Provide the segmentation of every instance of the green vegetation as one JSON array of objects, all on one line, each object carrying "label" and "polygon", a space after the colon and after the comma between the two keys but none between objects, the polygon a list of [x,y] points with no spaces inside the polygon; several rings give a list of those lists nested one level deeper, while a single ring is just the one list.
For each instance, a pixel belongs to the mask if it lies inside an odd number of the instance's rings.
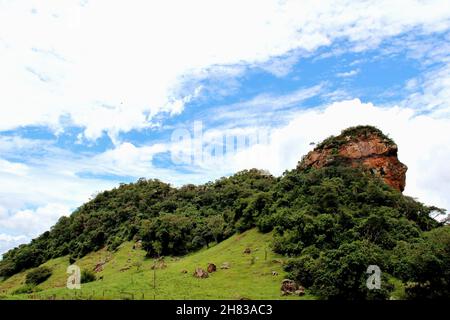
[{"label": "green vegetation", "polygon": [[41,290],[33,284],[26,284],[16,289],[12,292],[13,295],[28,294],[30,294],[34,292],[38,292]]},{"label": "green vegetation", "polygon": [[62,217],[50,231],[46,232],[27,245],[23,245],[4,254],[0,266],[0,276],[10,276],[20,271],[35,267],[50,259],[69,255],[72,262],[107,245],[112,251],[125,241],[142,238],[150,256],[163,255],[179,255],[196,250],[214,241],[221,241],[231,236],[238,230],[244,231],[254,226],[251,209],[262,193],[268,192],[275,182],[275,178],[262,174],[259,170],[242,171],[234,176],[200,186],[188,185],[178,189],[157,180],[140,179],[137,183],[122,185],[118,188],[100,193],[92,200],[82,206],[69,217]]},{"label": "green vegetation", "polygon": [[80,282],[83,284],[95,281],[96,280],[96,276],[93,271],[87,270],[83,270],[81,273],[81,277]]},{"label": "green vegetation", "polygon": [[342,131],[339,136],[331,136],[326,139],[319,144],[316,149],[338,149],[342,145],[346,143],[350,140],[360,137],[366,138],[373,135],[379,137],[388,145],[395,145],[395,143],[392,139],[387,136],[380,130],[372,126],[356,126],[354,127],[350,127]]},{"label": "green vegetation", "polygon": [[49,278],[51,276],[52,272],[48,267],[39,267],[27,273],[25,283],[29,285],[37,285],[43,282]]},{"label": "green vegetation", "polygon": [[[273,190],[275,200],[267,211],[270,213],[258,219],[258,225],[262,231],[274,230],[273,248],[276,252],[293,257],[287,266],[290,276],[304,285],[321,298],[372,299],[387,299],[393,289],[390,285],[383,286],[383,290],[371,291],[365,286],[366,270],[369,265],[378,265],[387,279],[393,276],[416,288],[427,285],[436,296],[449,296],[445,289],[447,282],[440,274],[448,274],[448,265],[450,243],[442,240],[447,237],[450,230],[429,217],[431,212],[439,209],[425,206],[393,189],[362,171],[346,167],[329,167],[305,172],[295,170],[286,173]],[[426,276],[420,275],[423,255],[414,256],[420,249],[431,257],[429,263],[422,266]],[[437,236],[431,237],[429,234],[440,234],[439,241]],[[412,246],[410,251],[406,250],[405,246]],[[409,293],[405,298],[414,298]],[[436,262],[437,266],[431,265],[432,261]],[[409,264],[410,268],[402,269]],[[416,295],[423,298],[428,296]]]},{"label": "green vegetation", "polygon": [[[430,218],[430,212],[445,212],[439,208],[426,206],[388,186],[380,179],[358,168],[352,168],[337,164],[319,169],[291,170],[276,178],[254,169],[199,186],[189,185],[177,189],[157,180],[140,179],[137,183],[125,185],[99,194],[68,217],[62,217],[53,228],[28,244],[9,251],[0,263],[0,276],[14,278],[19,272],[64,258],[64,264],[82,261],[93,253],[109,250],[109,254],[121,251],[125,241],[140,242],[148,259],[166,256],[187,256],[183,261],[189,261],[193,252],[211,254],[209,262],[217,260],[213,253],[221,255],[216,249],[247,230],[257,227],[261,233],[269,233],[272,251],[290,259],[285,267],[290,276],[308,289],[317,297],[327,299],[340,299],[435,298],[448,297],[449,262],[450,252],[449,228]],[[343,143],[346,137],[375,134],[381,135],[390,143],[394,143],[374,127],[356,127],[344,130],[341,136],[326,141],[326,145]],[[383,273],[383,289],[369,291],[365,285],[366,270],[369,265],[378,265]],[[137,260],[128,269],[145,272],[145,260]],[[247,267],[259,266],[255,257],[249,257]],[[181,297],[176,293],[165,292],[164,297]],[[122,272],[116,270],[115,276],[121,284]],[[267,297],[254,292],[253,297]],[[175,286],[167,283],[166,291]],[[203,297],[189,294],[184,297]],[[236,281],[248,281],[238,277]],[[218,299],[218,293],[211,294]]]},{"label": "green vegetation", "polygon": [[[96,273],[97,280],[81,285],[81,290],[70,290],[66,288],[67,275],[66,270],[69,265],[68,256],[61,257],[47,261],[44,265],[52,269],[53,273],[49,279],[40,285],[40,291],[13,292],[21,287],[27,273],[21,272],[0,283],[0,292],[6,291],[5,298],[12,299],[183,299],[314,299],[308,292],[304,297],[292,296],[280,296],[281,281],[287,276],[283,270],[284,257],[276,254],[269,248],[272,237],[270,233],[263,234],[254,229],[235,235],[217,244],[211,243],[209,249],[205,248],[182,257],[163,257],[164,264],[158,264],[159,260],[146,257],[146,252],[141,249],[133,249],[135,242],[126,242],[120,245],[114,253],[104,249],[91,253],[75,262],[83,270],[92,270],[100,262],[106,262],[100,272]],[[211,273],[207,279],[198,279],[193,276],[194,270],[199,267],[206,269],[209,263],[215,263],[218,271]],[[250,254],[243,253],[246,248],[252,249]],[[221,268],[226,262],[228,269]],[[154,265],[158,266],[155,270],[151,269]]]},{"label": "green vegetation", "polygon": [[448,299],[450,296],[450,226],[437,228],[423,234],[421,238],[413,242],[400,242],[391,256],[391,263],[393,267],[393,273],[403,280],[407,281],[407,285],[405,289],[406,297],[412,299],[422,298],[435,299]]}]

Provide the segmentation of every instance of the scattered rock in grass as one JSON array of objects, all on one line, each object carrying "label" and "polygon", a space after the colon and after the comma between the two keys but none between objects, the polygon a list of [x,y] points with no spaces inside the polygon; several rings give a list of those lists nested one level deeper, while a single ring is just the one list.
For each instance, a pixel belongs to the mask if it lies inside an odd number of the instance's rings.
[{"label": "scattered rock in grass", "polygon": [[184,269],[181,271],[181,273],[186,274],[188,273],[188,270]]},{"label": "scattered rock in grass", "polygon": [[141,249],[142,247],[142,240],[139,240],[134,244],[132,249],[134,250]]},{"label": "scattered rock in grass", "polygon": [[159,269],[163,269],[167,268],[167,264],[165,262],[163,257],[158,259],[157,259],[151,267],[151,270]]},{"label": "scattered rock in grass", "polygon": [[99,272],[103,271],[103,266],[106,262],[107,261],[104,261],[97,263],[93,270],[93,271],[98,273]]},{"label": "scattered rock in grass", "polygon": [[295,292],[295,291],[299,290],[299,285],[293,280],[287,279],[283,279],[281,289],[282,295],[294,294]]},{"label": "scattered rock in grass", "polygon": [[208,278],[209,276],[208,272],[201,268],[196,268],[194,272],[193,276],[197,278]]},{"label": "scattered rock in grass", "polygon": [[209,263],[207,268],[207,272],[209,273],[216,272],[217,268],[215,264],[211,263]]},{"label": "scattered rock in grass", "polygon": [[123,272],[129,270],[131,267],[132,266],[125,266],[123,267],[118,271]]},{"label": "scattered rock in grass", "polygon": [[248,247],[242,252],[245,254],[250,254],[252,252],[251,248],[248,248]]},{"label": "scattered rock in grass", "polygon": [[223,269],[230,269],[230,263],[228,262],[224,262],[221,266],[220,268]]},{"label": "scattered rock in grass", "polygon": [[293,293],[299,296],[301,296],[305,295],[305,290],[303,286],[299,286],[299,287],[300,288]]},{"label": "scattered rock in grass", "polygon": [[278,272],[274,271],[272,271],[272,276],[278,276]]}]

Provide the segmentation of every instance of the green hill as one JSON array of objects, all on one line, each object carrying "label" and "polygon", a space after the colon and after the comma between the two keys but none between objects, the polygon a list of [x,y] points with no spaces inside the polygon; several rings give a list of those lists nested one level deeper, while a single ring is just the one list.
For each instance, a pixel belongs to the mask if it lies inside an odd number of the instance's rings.
[{"label": "green hill", "polygon": [[[50,260],[43,264],[52,270],[52,276],[36,288],[34,293],[26,294],[13,294],[13,292],[25,285],[26,271],[16,274],[0,284],[1,298],[14,299],[175,299],[277,299],[283,298],[296,299],[312,299],[312,295],[282,297],[280,290],[281,281],[285,276],[282,266],[285,259],[269,249],[272,234],[263,234],[254,229],[232,237],[210,248],[182,257],[164,257],[165,268],[151,270],[156,260],[145,258],[145,251],[133,248],[133,242],[124,243],[113,253],[101,250],[87,255],[74,263],[84,270],[92,270],[100,261],[107,261],[103,266],[103,271],[96,273],[97,280],[83,285],[80,290],[70,290],[66,288],[67,276],[66,271],[70,259],[66,256]],[[215,263],[218,269],[205,279],[194,278],[193,273],[196,267],[207,268],[208,263]],[[220,269],[223,263],[229,263],[230,269]],[[243,252],[248,248],[252,249],[250,255]],[[156,276],[156,288],[154,288],[154,276]],[[181,273],[184,269],[188,273]]]}]

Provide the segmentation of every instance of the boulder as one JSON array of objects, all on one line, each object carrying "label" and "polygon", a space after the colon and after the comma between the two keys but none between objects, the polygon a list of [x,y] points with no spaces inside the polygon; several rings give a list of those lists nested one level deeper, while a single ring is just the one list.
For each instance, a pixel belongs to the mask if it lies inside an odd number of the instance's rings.
[{"label": "boulder", "polygon": [[301,296],[305,295],[305,291],[304,287],[300,286],[299,286],[298,290],[297,290],[293,293],[296,295]]},{"label": "boulder", "polygon": [[132,250],[133,248],[133,250],[142,249],[142,240],[138,240],[133,246]]},{"label": "boulder", "polygon": [[293,280],[288,279],[284,279],[282,282],[281,291],[283,295],[292,294],[296,293],[294,292],[298,290],[299,290],[299,285]]},{"label": "boulder", "polygon": [[208,272],[201,268],[196,268],[193,275],[194,277],[202,279],[204,278],[208,278],[209,276]]},{"label": "boulder", "polygon": [[220,268],[223,269],[230,269],[230,263],[228,262],[224,262],[221,266]]},{"label": "boulder", "polygon": [[99,272],[103,271],[103,265],[107,262],[99,262],[101,263],[97,263],[96,266],[95,266],[93,271],[98,273]]},{"label": "boulder", "polygon": [[151,267],[151,270],[159,269],[163,269],[167,268],[167,264],[165,262],[164,258],[161,258],[157,259]]},{"label": "boulder", "polygon": [[217,269],[216,265],[212,263],[209,263],[207,268],[207,272],[210,273],[215,272]]}]

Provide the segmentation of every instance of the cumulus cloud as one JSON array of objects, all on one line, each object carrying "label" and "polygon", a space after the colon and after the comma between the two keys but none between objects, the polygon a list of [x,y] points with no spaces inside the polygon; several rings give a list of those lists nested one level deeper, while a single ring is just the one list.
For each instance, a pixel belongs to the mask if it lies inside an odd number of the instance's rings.
[{"label": "cumulus cloud", "polygon": [[[214,70],[215,66],[236,65],[259,66],[279,75],[289,73],[289,65],[297,59],[289,59],[289,53],[310,52],[344,38],[356,51],[374,47],[385,38],[398,35],[413,29],[425,34],[445,30],[449,27],[450,8],[441,1],[371,1],[357,2],[345,0],[337,1],[323,1],[319,7],[315,1],[209,1],[167,1],[161,2],[100,0],[96,1],[76,1],[2,2],[0,13],[0,84],[2,91],[0,114],[0,131],[30,125],[44,125],[59,133],[67,126],[78,126],[84,128],[84,138],[96,139],[106,131],[114,140],[118,133],[151,126],[155,115],[160,113],[177,114],[182,111],[186,102],[195,97],[195,86],[188,92],[182,89],[184,83],[202,71]],[[288,54],[287,59],[275,60],[280,56]]]},{"label": "cumulus cloud", "polygon": [[0,228],[7,230],[26,234],[30,237],[36,236],[44,230],[49,229],[59,217],[70,214],[70,208],[65,205],[59,204],[47,204],[47,205],[33,209],[20,210],[12,214],[5,218],[0,220]]}]

